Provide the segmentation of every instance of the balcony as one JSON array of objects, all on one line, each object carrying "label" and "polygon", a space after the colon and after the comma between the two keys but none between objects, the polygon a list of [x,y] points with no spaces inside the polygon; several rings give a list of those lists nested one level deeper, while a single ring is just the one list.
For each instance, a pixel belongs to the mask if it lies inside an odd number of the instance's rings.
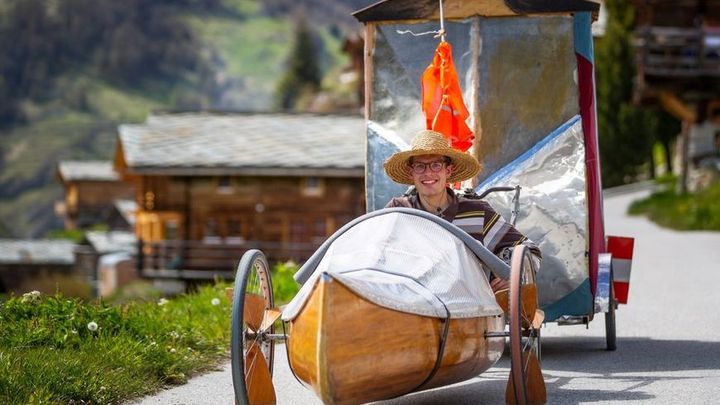
[{"label": "balcony", "polygon": [[237,265],[245,252],[251,249],[260,249],[265,253],[271,266],[278,261],[293,260],[297,262],[302,262],[306,260],[313,254],[320,244],[302,243],[289,243],[246,241],[239,240],[236,244],[226,240],[210,241],[188,241],[170,240],[147,242],[140,240],[138,248],[137,266],[139,274],[143,277],[152,278],[164,278],[190,280],[210,280],[215,278],[230,279],[234,278]]},{"label": "balcony", "polygon": [[635,33],[635,45],[637,50],[638,64],[638,73],[643,75],[667,79],[672,78],[682,79],[689,78],[720,78],[720,27],[696,28],[656,27],[639,27]]}]

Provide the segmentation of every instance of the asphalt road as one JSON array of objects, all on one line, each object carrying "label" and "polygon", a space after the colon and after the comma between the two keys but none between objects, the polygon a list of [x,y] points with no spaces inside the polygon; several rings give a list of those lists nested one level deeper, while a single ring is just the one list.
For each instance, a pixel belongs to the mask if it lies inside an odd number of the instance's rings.
[{"label": "asphalt road", "polygon": [[[605,351],[605,333],[603,315],[599,315],[589,326],[563,326],[548,324],[542,329],[543,372],[547,386],[549,404],[574,404],[589,403],[612,404],[701,404],[720,403],[720,232],[677,232],[663,229],[644,219],[625,215],[627,205],[647,192],[639,191],[605,198],[605,232],[610,235],[632,236],[636,238],[630,289],[629,305],[621,306],[617,314],[618,349],[613,352]],[[476,403],[503,404],[505,388],[510,363],[505,356],[496,366],[480,376],[462,383],[378,403],[384,405],[472,404]],[[233,404],[229,364],[221,370],[194,378],[187,384],[137,401],[132,404]],[[274,382],[279,404],[321,404],[316,396],[295,381],[287,366],[284,344],[276,347]]]}]

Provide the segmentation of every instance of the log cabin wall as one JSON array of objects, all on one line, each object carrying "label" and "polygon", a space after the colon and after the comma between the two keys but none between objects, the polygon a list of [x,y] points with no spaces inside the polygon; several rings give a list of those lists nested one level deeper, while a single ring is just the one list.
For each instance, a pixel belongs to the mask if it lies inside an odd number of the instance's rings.
[{"label": "log cabin wall", "polygon": [[118,199],[133,199],[135,192],[130,184],[118,181],[73,181],[65,184],[65,205],[66,209],[65,224],[65,229],[73,229],[82,228],[106,222],[114,205],[114,201]]},{"label": "log cabin wall", "polygon": [[177,239],[224,243],[254,241],[311,243],[317,244],[347,222],[365,212],[364,199],[364,183],[362,178],[304,177],[245,177],[227,176],[205,177],[141,176],[137,196],[139,206],[137,235],[146,241]]}]

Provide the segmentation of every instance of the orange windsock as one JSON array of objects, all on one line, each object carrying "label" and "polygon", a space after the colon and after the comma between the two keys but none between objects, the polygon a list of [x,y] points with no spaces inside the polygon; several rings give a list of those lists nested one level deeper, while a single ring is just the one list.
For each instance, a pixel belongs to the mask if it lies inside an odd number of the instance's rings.
[{"label": "orange windsock", "polygon": [[423,73],[421,82],[422,90],[422,109],[426,118],[426,128],[439,132],[449,139],[452,147],[457,150],[466,151],[472,146],[474,135],[466,123],[469,113],[464,103],[458,77],[452,57],[452,46],[447,42],[441,41],[436,50],[432,62]]}]

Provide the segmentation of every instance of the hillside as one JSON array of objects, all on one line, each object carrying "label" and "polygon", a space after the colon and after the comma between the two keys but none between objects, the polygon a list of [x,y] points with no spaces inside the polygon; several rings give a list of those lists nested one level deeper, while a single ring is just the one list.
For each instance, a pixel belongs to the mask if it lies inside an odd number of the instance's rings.
[{"label": "hillside", "polygon": [[[21,86],[16,93],[6,92],[2,95],[16,107],[14,111],[0,111],[0,230],[5,236],[37,238],[63,225],[53,212],[54,201],[62,199],[62,191],[55,174],[57,161],[71,159],[110,159],[114,154],[117,124],[132,122],[142,122],[152,110],[204,109],[258,111],[271,109],[273,89],[284,68],[294,37],[294,17],[303,16],[314,30],[320,65],[324,74],[323,87],[334,92],[335,80],[346,60],[339,48],[344,36],[361,29],[349,13],[373,2],[356,0],[271,0],[260,2],[252,0],[184,0],[172,2],[157,11],[158,18],[181,21],[190,31],[182,32],[165,22],[166,35],[180,39],[177,44],[168,42],[168,49],[179,48],[180,56],[165,49],[162,42],[148,34],[146,54],[135,52],[129,31],[122,26],[112,33],[123,41],[98,44],[92,41],[92,35],[85,33],[85,51],[78,52],[74,46],[64,53],[36,46],[50,40],[49,36],[63,37],[66,20],[60,20],[52,32],[42,32],[30,23],[14,28],[23,33],[35,29],[36,41],[20,50],[38,60],[38,54],[49,62],[44,66],[26,64],[22,72],[30,86]],[[41,0],[12,0],[0,8],[0,18],[13,2],[23,1],[23,7],[52,7]],[[149,55],[144,66],[158,58],[164,62],[145,70],[141,59],[128,68],[127,61],[138,55]],[[83,23],[92,25],[84,31],[91,31],[99,13],[95,9]],[[0,26],[0,41],[12,41],[7,26]],[[150,0],[133,0],[140,11],[149,8]],[[26,13],[29,19],[37,18],[38,10],[30,8]],[[193,59],[183,47],[191,46]],[[47,16],[57,10],[43,10]],[[153,26],[142,29],[152,33]],[[32,77],[44,77],[43,82]]]}]

